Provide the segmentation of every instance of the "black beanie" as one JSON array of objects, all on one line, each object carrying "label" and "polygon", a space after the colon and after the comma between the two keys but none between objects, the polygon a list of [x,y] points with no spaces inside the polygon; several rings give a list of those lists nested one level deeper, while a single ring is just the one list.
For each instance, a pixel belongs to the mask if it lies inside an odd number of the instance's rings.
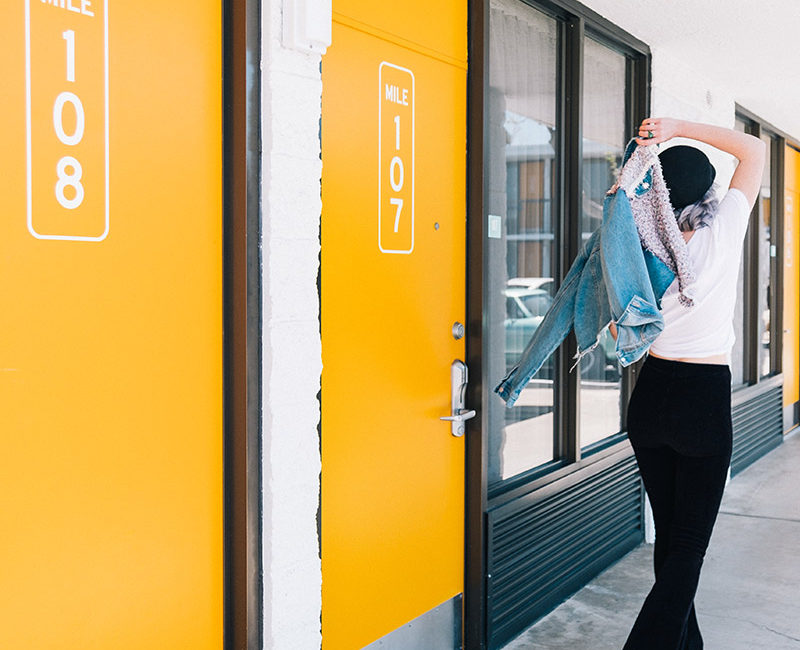
[{"label": "black beanie", "polygon": [[663,150],[659,155],[665,182],[669,191],[670,201],[674,209],[681,209],[702,199],[710,188],[714,180],[716,171],[706,155],[695,147],[680,145]]}]

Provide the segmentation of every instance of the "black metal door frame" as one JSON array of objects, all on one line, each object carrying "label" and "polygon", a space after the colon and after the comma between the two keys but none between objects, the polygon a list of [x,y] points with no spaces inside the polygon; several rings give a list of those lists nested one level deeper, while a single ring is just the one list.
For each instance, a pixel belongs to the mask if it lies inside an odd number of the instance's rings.
[{"label": "black metal door frame", "polygon": [[485,139],[484,118],[485,106],[484,91],[488,83],[488,58],[489,0],[469,0],[468,13],[467,148],[467,234],[466,257],[467,278],[466,285],[467,297],[466,360],[473,379],[468,383],[466,403],[477,410],[478,416],[467,422],[466,438],[465,497],[465,553],[463,647],[469,650],[484,649],[487,636],[486,623],[486,533],[485,516],[488,487],[486,461],[488,434],[481,407],[488,402],[488,388],[483,381],[483,285],[484,265],[483,252],[484,230],[483,220],[484,190],[483,165]]},{"label": "black metal door frame", "polygon": [[222,0],[223,50],[223,260],[224,486],[224,649],[260,649],[263,645],[261,538],[261,472],[260,468],[261,414],[261,263],[259,247],[260,235],[260,84],[261,36],[260,3],[256,0]]}]

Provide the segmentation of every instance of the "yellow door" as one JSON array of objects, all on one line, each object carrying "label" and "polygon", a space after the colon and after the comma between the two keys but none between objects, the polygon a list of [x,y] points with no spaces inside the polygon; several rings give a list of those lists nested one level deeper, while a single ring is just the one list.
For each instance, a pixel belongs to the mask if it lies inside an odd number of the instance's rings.
[{"label": "yellow door", "polygon": [[0,467],[0,648],[15,650],[221,649],[223,585],[222,413],[221,10],[219,1],[19,0],[0,4],[0,52],[3,62],[0,121],[4,125],[0,233],[0,407],[2,420]]},{"label": "yellow door", "polygon": [[464,443],[440,417],[451,415],[450,363],[464,357],[464,340],[453,335],[453,326],[465,319],[465,212],[467,3],[458,0],[434,3],[418,0],[399,5],[361,0],[334,0],[333,42],[323,60],[322,150],[323,180],[321,303],[323,367],[322,386],[322,500],[321,523],[323,588],[322,634],[324,650],[361,648],[463,592]]},{"label": "yellow door", "polygon": [[784,264],[783,361],[782,365],[784,376],[784,407],[794,405],[800,398],[800,386],[798,376],[800,369],[799,361],[800,353],[800,305],[799,301],[800,291],[800,151],[787,146],[785,162]]}]

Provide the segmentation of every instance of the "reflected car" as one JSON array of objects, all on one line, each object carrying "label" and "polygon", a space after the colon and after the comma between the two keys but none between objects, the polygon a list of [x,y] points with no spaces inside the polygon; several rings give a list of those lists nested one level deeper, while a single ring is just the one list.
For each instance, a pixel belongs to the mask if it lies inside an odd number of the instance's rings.
[{"label": "reflected car", "polygon": [[[508,281],[504,294],[506,299],[505,338],[505,354],[507,371],[517,364],[527,344],[540,324],[552,303],[555,286],[552,278],[513,278]],[[619,380],[620,374],[615,352],[615,342],[606,329],[602,335],[598,346],[582,358],[580,365],[581,379],[607,382],[615,382]],[[534,378],[543,379],[553,379],[553,358],[551,354]]]}]

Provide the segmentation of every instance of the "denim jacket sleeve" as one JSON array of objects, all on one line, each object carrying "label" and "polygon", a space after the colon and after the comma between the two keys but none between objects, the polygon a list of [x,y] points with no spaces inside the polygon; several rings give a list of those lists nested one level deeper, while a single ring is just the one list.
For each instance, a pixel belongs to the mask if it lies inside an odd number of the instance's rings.
[{"label": "denim jacket sleeve", "polygon": [[573,327],[576,296],[584,267],[594,248],[599,245],[600,230],[598,230],[587,241],[568,272],[543,320],[529,341],[518,363],[494,390],[498,394],[506,401],[506,407],[512,407],[527,384],[547,359],[558,347]]}]

